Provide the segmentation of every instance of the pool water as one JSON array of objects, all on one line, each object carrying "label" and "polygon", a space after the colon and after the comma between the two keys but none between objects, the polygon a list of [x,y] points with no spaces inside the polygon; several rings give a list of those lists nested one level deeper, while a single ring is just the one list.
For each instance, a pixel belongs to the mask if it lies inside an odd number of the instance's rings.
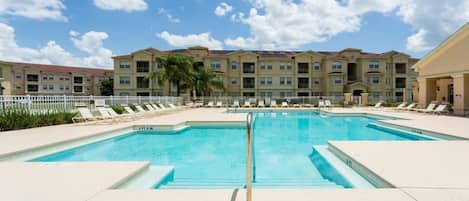
[{"label": "pool water", "polygon": [[[147,131],[136,131],[122,136],[83,146],[35,159],[32,161],[149,161],[154,165],[169,165],[175,167],[173,177],[156,188],[242,188],[245,180],[246,140],[246,131],[244,127],[191,127],[177,132]],[[317,153],[313,149],[313,145],[323,145],[332,140],[429,140],[422,137],[404,135],[374,128],[368,125],[374,123],[376,119],[359,116],[350,116],[346,117],[318,115],[314,112],[289,112],[287,113],[256,113],[253,130],[254,136],[255,173],[256,177],[254,188],[288,187],[303,188],[349,188],[354,186],[342,180],[331,166],[316,165],[325,161],[318,161]],[[332,175],[338,175],[333,178],[325,179],[324,175]]]}]

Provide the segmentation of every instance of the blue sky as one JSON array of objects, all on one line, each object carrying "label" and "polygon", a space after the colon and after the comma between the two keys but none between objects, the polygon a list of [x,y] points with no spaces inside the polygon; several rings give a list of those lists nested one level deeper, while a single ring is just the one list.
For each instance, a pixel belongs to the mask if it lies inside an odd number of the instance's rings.
[{"label": "blue sky", "polygon": [[383,52],[391,50],[401,51],[416,57],[421,57],[469,20],[469,0],[455,0],[445,1],[443,6],[439,0],[340,0],[211,0],[48,0],[0,0],[0,60],[8,60],[99,67],[112,67],[110,56],[126,54],[139,49],[150,47],[165,49],[180,48],[197,45],[207,46],[216,49],[272,49],[333,51],[351,47],[373,52]]}]

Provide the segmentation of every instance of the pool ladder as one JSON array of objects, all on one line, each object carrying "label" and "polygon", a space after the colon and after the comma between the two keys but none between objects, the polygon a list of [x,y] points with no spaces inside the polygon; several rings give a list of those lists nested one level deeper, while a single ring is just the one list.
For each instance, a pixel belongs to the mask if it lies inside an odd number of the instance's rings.
[{"label": "pool ladder", "polygon": [[246,200],[248,201],[252,201],[252,183],[255,182],[256,178],[256,169],[254,149],[254,139],[252,130],[253,118],[253,114],[254,113],[250,112],[247,115],[247,120],[246,124],[247,130],[247,152],[246,173]]}]

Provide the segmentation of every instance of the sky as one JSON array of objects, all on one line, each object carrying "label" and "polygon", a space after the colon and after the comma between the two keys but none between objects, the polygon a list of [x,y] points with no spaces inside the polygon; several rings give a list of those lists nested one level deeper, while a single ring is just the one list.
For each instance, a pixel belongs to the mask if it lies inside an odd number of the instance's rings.
[{"label": "sky", "polygon": [[346,48],[358,48],[364,51],[380,53],[392,50],[400,51],[420,59],[463,25],[469,21],[469,0],[0,0],[0,60],[105,68],[112,68],[112,56],[129,54],[137,50],[151,47],[162,50],[181,48],[200,45],[214,49],[225,49],[236,50],[241,49],[337,51]]}]

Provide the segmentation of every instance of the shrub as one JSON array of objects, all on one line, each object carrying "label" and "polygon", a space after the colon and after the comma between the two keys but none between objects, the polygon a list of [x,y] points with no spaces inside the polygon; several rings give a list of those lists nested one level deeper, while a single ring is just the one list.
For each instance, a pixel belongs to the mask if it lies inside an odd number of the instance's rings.
[{"label": "shrub", "polygon": [[119,114],[123,114],[125,111],[124,107],[120,105],[112,105],[111,107],[115,112]]},{"label": "shrub", "polygon": [[12,109],[9,109],[0,111],[0,131],[16,130],[44,126],[57,125],[61,124],[72,123],[72,119],[77,113],[63,112],[56,112],[38,113],[34,114],[25,110],[17,109],[16,110]]},{"label": "shrub", "polygon": [[137,110],[135,106],[136,105],[130,104],[129,105],[129,106],[132,110],[136,112]]}]

